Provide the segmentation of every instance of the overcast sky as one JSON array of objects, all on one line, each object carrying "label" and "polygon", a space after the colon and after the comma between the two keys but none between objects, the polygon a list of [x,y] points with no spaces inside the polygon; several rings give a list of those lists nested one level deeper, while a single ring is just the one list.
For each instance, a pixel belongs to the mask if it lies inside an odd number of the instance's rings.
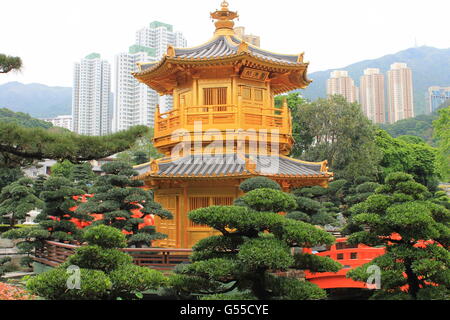
[{"label": "overcast sky", "polygon": [[[203,43],[212,36],[214,29],[209,13],[220,7],[221,0],[38,0],[2,1],[0,19],[0,53],[22,57],[24,64],[23,72],[16,74],[0,75],[0,84],[11,81],[27,83],[35,82],[53,86],[72,86],[73,63],[92,52],[98,52],[113,65],[116,54],[127,50],[134,42],[136,31],[155,20],[173,24],[175,29],[183,32],[190,47]],[[246,26],[247,32],[260,35],[262,48],[275,52],[296,54],[305,51],[305,60],[310,62],[310,72],[334,68],[340,68],[358,61],[376,58],[414,46],[416,39],[418,44],[444,48],[450,48],[450,0],[264,0],[229,0],[230,8],[239,12],[240,18],[236,25]]]}]

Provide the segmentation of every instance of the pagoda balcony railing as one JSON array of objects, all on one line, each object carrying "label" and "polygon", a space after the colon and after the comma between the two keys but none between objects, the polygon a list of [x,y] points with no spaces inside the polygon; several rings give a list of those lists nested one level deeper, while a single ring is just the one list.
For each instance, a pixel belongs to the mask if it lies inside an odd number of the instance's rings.
[{"label": "pagoda balcony railing", "polygon": [[195,125],[202,124],[201,130],[204,131],[214,129],[224,131],[228,129],[258,130],[277,130],[280,134],[291,135],[291,129],[290,112],[287,107],[279,108],[273,108],[251,105],[244,105],[240,106],[232,105],[206,105],[204,106],[198,106],[184,107],[161,114],[157,112],[155,116],[155,139],[166,137],[172,135],[175,130],[182,129],[192,132],[196,129]]}]

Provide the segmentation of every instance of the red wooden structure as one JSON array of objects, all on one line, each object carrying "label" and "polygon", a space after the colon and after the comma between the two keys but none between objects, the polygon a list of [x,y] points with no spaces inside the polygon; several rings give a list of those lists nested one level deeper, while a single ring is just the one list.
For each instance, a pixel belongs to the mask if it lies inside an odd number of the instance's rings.
[{"label": "red wooden structure", "polygon": [[[384,254],[386,248],[375,248],[360,244],[358,245],[351,245],[346,242],[348,238],[340,238],[331,246],[329,250],[317,253],[315,254],[319,256],[329,257],[343,265],[343,269],[342,269],[336,273],[329,272],[321,273],[312,273],[308,271],[305,272],[306,280],[316,284],[323,289],[336,288],[367,288],[366,283],[355,281],[345,277],[348,271],[367,263],[378,256]],[[304,249],[303,252],[308,253],[312,253],[312,249]]]}]

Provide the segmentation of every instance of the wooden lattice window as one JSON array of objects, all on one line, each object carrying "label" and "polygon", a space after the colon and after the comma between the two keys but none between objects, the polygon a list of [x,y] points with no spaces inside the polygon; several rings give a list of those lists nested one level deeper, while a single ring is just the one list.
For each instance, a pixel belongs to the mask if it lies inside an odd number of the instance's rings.
[{"label": "wooden lattice window", "polygon": [[242,98],[245,100],[251,100],[252,95],[251,94],[251,88],[249,87],[244,87],[246,86],[242,87]]},{"label": "wooden lattice window", "polygon": [[254,92],[255,97],[255,101],[263,101],[263,90],[259,89],[255,89]]},{"label": "wooden lattice window", "polygon": [[227,103],[227,88],[225,87],[221,87],[219,88],[205,88],[203,89],[203,93],[204,105],[226,105]]},{"label": "wooden lattice window", "polygon": [[[196,210],[194,209],[204,208],[209,206],[209,197],[189,197],[189,211]],[[194,223],[192,220],[189,220],[189,226],[195,228],[203,228],[208,227],[207,225],[203,225]]]},{"label": "wooden lattice window", "polygon": [[228,206],[233,205],[233,197],[213,197],[212,200],[212,205],[217,206]]}]

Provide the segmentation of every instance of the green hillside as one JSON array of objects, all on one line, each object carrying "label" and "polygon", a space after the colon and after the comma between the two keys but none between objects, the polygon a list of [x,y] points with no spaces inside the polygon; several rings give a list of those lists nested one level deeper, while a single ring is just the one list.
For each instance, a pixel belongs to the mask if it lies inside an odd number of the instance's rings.
[{"label": "green hillside", "polygon": [[15,123],[22,126],[32,128],[38,128],[38,127],[47,129],[53,126],[51,123],[40,120],[33,118],[29,115],[21,112],[14,112],[8,109],[4,108],[0,108],[0,122],[7,123]]},{"label": "green hillside", "polygon": [[390,68],[390,65],[395,62],[406,62],[413,72],[414,97],[415,111],[417,115],[424,114],[426,105],[425,97],[428,87],[435,85],[442,86],[450,86],[450,49],[440,49],[423,46],[422,47],[412,48],[393,54],[387,55],[378,59],[362,61],[342,68],[317,72],[309,74],[309,78],[314,82],[305,90],[301,92],[305,97],[311,100],[326,96],[326,81],[329,77],[331,71],[336,70],[345,70],[349,71],[349,75],[355,80],[355,84],[358,86],[364,69],[369,68],[379,68],[381,72],[385,74]]}]

